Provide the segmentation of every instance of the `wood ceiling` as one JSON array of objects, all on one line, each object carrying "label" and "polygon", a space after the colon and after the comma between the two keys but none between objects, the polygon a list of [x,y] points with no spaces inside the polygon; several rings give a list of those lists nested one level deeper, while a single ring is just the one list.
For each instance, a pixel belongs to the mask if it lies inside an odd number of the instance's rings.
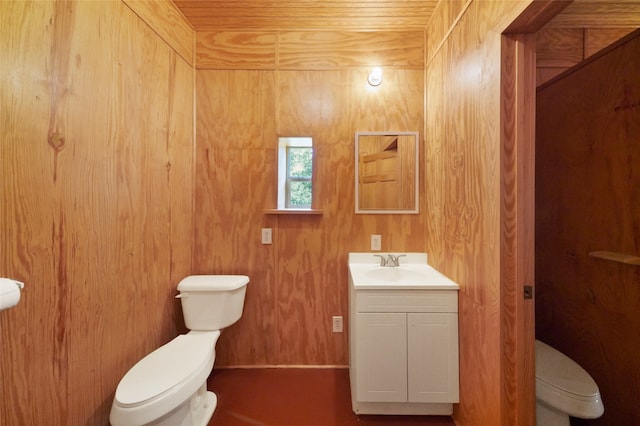
[{"label": "wood ceiling", "polygon": [[[424,29],[439,0],[279,0],[172,0],[197,31],[252,30],[330,29],[335,30],[395,30]],[[551,22],[552,26],[573,28],[582,27],[615,28],[626,27],[640,27],[640,0],[576,0]]]},{"label": "wood ceiling", "polygon": [[424,29],[436,5],[438,0],[337,0],[321,1],[315,0],[174,0],[174,2],[197,31],[234,30],[323,29],[373,30],[388,29]]}]

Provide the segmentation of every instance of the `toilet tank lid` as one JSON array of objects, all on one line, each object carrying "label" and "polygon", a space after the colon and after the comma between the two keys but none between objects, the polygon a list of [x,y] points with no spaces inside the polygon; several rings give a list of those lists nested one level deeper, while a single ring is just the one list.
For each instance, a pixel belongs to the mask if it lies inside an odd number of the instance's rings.
[{"label": "toilet tank lid", "polygon": [[194,292],[201,291],[229,291],[238,289],[248,284],[249,280],[249,277],[244,275],[193,275],[185,278],[179,283],[177,289],[180,291],[190,291]]},{"label": "toilet tank lid", "polygon": [[538,340],[535,341],[536,361],[536,380],[541,381],[557,389],[577,396],[586,397],[593,397],[599,395],[599,389],[593,378],[578,364],[570,358],[556,349]]}]

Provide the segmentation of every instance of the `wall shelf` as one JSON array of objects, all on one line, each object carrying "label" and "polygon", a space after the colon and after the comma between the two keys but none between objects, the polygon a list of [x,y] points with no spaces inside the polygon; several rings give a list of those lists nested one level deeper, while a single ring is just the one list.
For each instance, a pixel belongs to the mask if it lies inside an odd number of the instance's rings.
[{"label": "wall shelf", "polygon": [[263,214],[278,215],[322,215],[324,210],[320,209],[265,209]]},{"label": "wall shelf", "polygon": [[632,265],[636,265],[640,266],[640,257],[621,253],[606,251],[595,251],[589,253],[589,256],[593,257],[612,261]]}]

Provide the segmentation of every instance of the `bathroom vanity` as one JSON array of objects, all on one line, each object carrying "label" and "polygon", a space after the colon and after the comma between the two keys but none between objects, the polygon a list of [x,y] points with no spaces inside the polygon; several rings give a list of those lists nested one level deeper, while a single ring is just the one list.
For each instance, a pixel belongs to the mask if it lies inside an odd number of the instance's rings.
[{"label": "bathroom vanity", "polygon": [[371,253],[349,253],[349,306],[350,372],[352,407],[355,414],[411,414],[448,415],[452,413],[452,404],[459,402],[458,341],[458,285],[428,265],[426,253],[407,253],[395,258],[397,266],[379,266],[387,260]]}]

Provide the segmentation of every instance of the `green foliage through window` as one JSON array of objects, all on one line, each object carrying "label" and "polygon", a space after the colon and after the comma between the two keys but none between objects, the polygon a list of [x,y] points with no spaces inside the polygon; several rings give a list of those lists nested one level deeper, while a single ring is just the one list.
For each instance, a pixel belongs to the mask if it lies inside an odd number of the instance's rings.
[{"label": "green foliage through window", "polygon": [[310,147],[287,147],[287,154],[287,207],[294,208],[306,208],[311,207],[312,199],[312,181],[313,149]]}]

